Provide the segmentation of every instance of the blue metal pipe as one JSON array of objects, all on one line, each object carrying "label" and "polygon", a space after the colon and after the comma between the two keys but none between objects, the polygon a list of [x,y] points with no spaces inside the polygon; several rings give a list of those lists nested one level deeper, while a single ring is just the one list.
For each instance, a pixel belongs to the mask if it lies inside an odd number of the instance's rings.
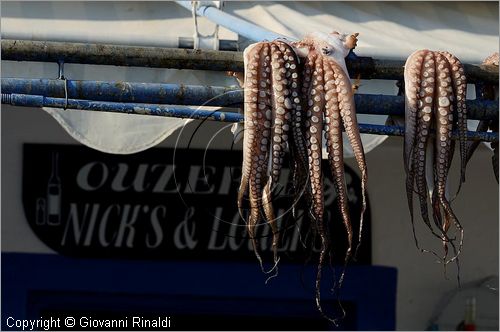
[{"label": "blue metal pipe", "polygon": [[78,110],[108,112],[145,115],[197,119],[202,119],[225,122],[243,122],[243,116],[239,113],[198,109],[191,107],[154,104],[132,103],[124,103],[104,101],[97,101],[74,99],[68,99],[66,105],[66,99],[23,94],[7,94],[1,93],[1,100],[2,104],[9,104],[14,106],[35,107],[43,107],[64,108]]},{"label": "blue metal pipe", "polygon": [[[91,81],[67,80],[68,98],[102,101],[148,103],[157,104],[220,106],[234,107],[243,104],[243,91],[239,88],[229,88],[223,87],[168,84],[140,83],[117,81],[106,82],[102,81]],[[61,98],[65,97],[65,81],[57,79],[36,79],[2,78],[1,83],[2,93],[27,94]],[[389,115],[404,116],[404,98],[399,96],[356,94],[355,98],[357,113],[362,114]],[[468,118],[480,120],[498,120],[498,102],[489,100],[467,100]]]},{"label": "blue metal pipe", "polygon": [[102,101],[149,103],[158,104],[221,106],[233,106],[243,103],[243,92],[238,88],[233,88],[213,86],[203,86],[176,84],[142,83],[118,81],[100,81],[76,80],[44,79],[1,78],[1,93],[8,93],[36,95],[61,98],[65,98],[65,84],[67,84],[68,98]]},{"label": "blue metal pipe", "polygon": [[[92,111],[114,112],[119,113],[148,115],[218,121],[225,122],[243,122],[244,118],[242,114],[232,112],[214,111],[203,109],[194,109],[189,107],[153,104],[125,103],[72,99],[56,98],[32,95],[14,94],[7,94],[1,93],[1,100],[2,104],[8,104],[16,106],[33,107],[49,107],[74,109]],[[359,128],[362,133],[400,136],[404,136],[404,128],[396,126],[387,126],[379,125],[359,124]],[[474,132],[468,131],[468,140],[477,140],[493,142],[498,142],[498,133],[488,132]],[[456,139],[458,136],[455,131],[452,138]]]}]

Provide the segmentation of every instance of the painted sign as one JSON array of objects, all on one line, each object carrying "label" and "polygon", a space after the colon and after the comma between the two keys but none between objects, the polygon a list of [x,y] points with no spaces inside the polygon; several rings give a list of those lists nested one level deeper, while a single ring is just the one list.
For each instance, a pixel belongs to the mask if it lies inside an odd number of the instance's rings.
[{"label": "painted sign", "polygon": [[[256,260],[246,232],[245,223],[238,212],[236,200],[241,170],[241,151],[171,149],[157,148],[127,156],[106,154],[81,146],[34,144],[25,144],[23,168],[23,200],[26,217],[32,229],[43,242],[56,251],[66,256],[141,259],[196,260]],[[281,250],[282,261],[304,262],[309,256],[317,254],[318,243],[313,241],[309,219],[304,204],[297,210],[297,217],[293,218],[290,208],[292,204],[290,169],[286,166],[283,170],[274,205],[280,218],[279,225],[283,235]],[[342,262],[346,244],[346,234],[338,211],[332,178],[326,173],[325,184],[325,217],[333,235],[334,261]],[[357,231],[360,209],[360,180],[356,173],[346,165],[346,176],[353,227]],[[370,264],[370,211],[368,207],[364,225],[363,243],[358,254],[358,263]],[[257,231],[261,248],[270,260],[271,230],[263,223]]]}]

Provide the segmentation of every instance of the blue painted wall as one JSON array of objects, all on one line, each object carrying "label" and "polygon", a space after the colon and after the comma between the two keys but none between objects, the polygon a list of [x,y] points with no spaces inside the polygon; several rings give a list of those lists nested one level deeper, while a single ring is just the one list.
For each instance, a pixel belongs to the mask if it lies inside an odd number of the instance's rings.
[{"label": "blue painted wall", "polygon": [[[57,255],[10,253],[2,253],[2,330],[8,330],[7,317],[37,319],[42,315],[84,315],[99,318],[129,315],[169,315],[175,329],[198,327],[202,329],[259,329],[283,328],[288,329],[303,329],[308,326],[318,329],[336,329],[321,318],[314,305],[314,286],[315,266],[280,265],[280,276],[265,284],[265,277],[256,264],[245,263],[176,262],[142,261],[96,259],[73,259]],[[351,266],[348,271],[340,297],[348,314],[340,328],[366,330],[393,330],[395,326],[396,269],[377,266]],[[323,278],[323,299],[326,307],[330,304],[337,305],[336,298],[329,293],[327,278]]]}]

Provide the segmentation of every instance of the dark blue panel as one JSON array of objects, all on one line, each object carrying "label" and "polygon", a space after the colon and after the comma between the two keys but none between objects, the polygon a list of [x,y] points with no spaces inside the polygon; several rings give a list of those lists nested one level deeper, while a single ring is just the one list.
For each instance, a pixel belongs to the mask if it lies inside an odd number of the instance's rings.
[{"label": "dark blue panel", "polygon": [[[315,266],[280,265],[280,275],[265,285],[265,277],[256,264],[246,263],[173,262],[84,259],[72,259],[56,255],[36,254],[2,253],[2,329],[7,329],[6,318],[10,316],[20,319],[28,318],[35,319],[45,312],[63,312],[67,310],[90,312],[90,308],[102,312],[135,310],[139,312],[170,311],[173,317],[179,315],[179,323],[186,317],[223,316],[230,320],[235,317],[266,317],[273,318],[286,317],[318,320],[319,316],[314,304],[314,286]],[[348,268],[340,299],[347,303],[346,308],[355,318],[355,327],[360,330],[393,330],[395,326],[396,272],[394,268],[374,266],[353,266]],[[328,278],[324,278],[323,301],[336,303],[334,298],[328,291]]]}]

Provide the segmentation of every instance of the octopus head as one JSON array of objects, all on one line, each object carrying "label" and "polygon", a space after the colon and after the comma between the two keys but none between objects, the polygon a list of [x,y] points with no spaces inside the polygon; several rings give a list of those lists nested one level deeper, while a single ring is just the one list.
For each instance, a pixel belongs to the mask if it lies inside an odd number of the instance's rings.
[{"label": "octopus head", "polygon": [[313,48],[325,55],[333,57],[346,57],[351,49],[353,49],[357,44],[357,40],[358,32],[350,35],[334,31],[328,34],[321,32],[316,32],[306,35],[305,40],[312,44]]}]

